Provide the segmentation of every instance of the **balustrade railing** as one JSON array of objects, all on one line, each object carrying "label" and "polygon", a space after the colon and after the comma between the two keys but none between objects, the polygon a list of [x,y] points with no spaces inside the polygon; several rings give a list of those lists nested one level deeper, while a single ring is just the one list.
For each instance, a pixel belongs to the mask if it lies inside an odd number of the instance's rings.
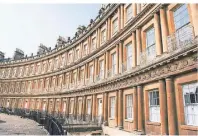
[{"label": "balustrade railing", "polygon": [[144,64],[142,65],[146,64],[154,62],[153,61],[156,57],[156,46],[154,45],[148,48],[144,51],[140,53],[140,63],[141,65]]},{"label": "balustrade railing", "polygon": [[131,63],[123,62],[121,66],[120,65],[121,69],[120,67],[122,73],[127,71],[131,71],[132,70],[132,66]]},{"label": "balustrade railing", "polygon": [[168,36],[167,38],[168,50],[170,52],[172,52],[176,50],[184,49],[190,46],[194,41],[194,29],[192,25],[187,25],[179,29],[174,33],[173,34]]}]

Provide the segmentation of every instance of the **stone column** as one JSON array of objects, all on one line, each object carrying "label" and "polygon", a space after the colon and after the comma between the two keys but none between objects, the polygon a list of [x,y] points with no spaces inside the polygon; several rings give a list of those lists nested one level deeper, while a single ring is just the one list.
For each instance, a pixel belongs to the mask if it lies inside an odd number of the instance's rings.
[{"label": "stone column", "polygon": [[133,31],[132,34],[132,67],[136,67],[136,63],[137,65],[136,60],[136,38],[135,31]]},{"label": "stone column", "polygon": [[122,73],[122,69],[123,57],[123,41],[120,41],[119,46],[119,73]]},{"label": "stone column", "polygon": [[167,20],[166,16],[166,12],[164,8],[161,8],[160,11],[160,16],[161,30],[162,38],[163,48],[163,52],[168,52],[167,42],[168,30]]},{"label": "stone column", "polygon": [[[141,45],[141,32],[139,28],[137,28],[136,31],[136,39],[137,47],[136,45],[137,53],[137,65],[140,65],[140,54],[142,50]],[[139,3],[139,5],[140,5],[140,4]]]},{"label": "stone column", "polygon": [[108,123],[108,95],[106,91],[103,95],[104,95],[104,122],[106,126]]},{"label": "stone column", "polygon": [[107,50],[106,55],[106,59],[105,57],[106,61],[106,66],[105,71],[106,69],[106,75],[105,73],[106,77],[105,75],[106,79],[108,76],[109,62],[109,52]]},{"label": "stone column", "polygon": [[66,115],[69,116],[69,111],[70,105],[69,107],[70,103],[70,98],[68,96],[67,101],[66,105],[67,103],[66,110]]},{"label": "stone column", "polygon": [[118,125],[119,129],[122,129],[123,127],[123,90],[119,90],[118,95]]},{"label": "stone column", "polygon": [[166,89],[167,93],[166,91],[167,97],[167,103],[168,119],[168,125],[169,135],[177,135],[177,128],[176,130],[177,125],[175,120],[176,118],[176,107],[175,100],[174,87],[172,78],[166,78]]},{"label": "stone column", "polygon": [[83,120],[86,120],[86,96],[84,96],[83,101]]},{"label": "stone column", "polygon": [[161,128],[161,133],[162,135],[166,135],[168,134],[167,121],[167,115],[166,100],[166,93],[165,84],[164,80],[160,79],[162,80],[159,80],[159,96],[160,108],[160,112]]},{"label": "stone column", "polygon": [[133,92],[134,90],[133,95],[133,108],[134,106],[133,111],[133,116],[134,114],[133,119],[134,117],[133,122],[134,126],[133,130],[136,131],[137,131],[138,125],[138,107],[137,94],[137,87],[133,87]]},{"label": "stone column", "polygon": [[74,113],[75,120],[77,117],[77,112],[78,108],[77,110],[78,106],[78,97],[76,95],[75,100]]},{"label": "stone column", "polygon": [[131,4],[134,6],[132,6],[133,12],[133,16],[134,18],[137,14],[137,7],[136,3]]},{"label": "stone column", "polygon": [[121,29],[121,9],[122,8],[118,7],[118,33]]},{"label": "stone column", "polygon": [[143,130],[144,132],[143,127],[143,100],[142,102],[143,98],[143,91],[142,86],[138,86],[137,90],[138,100],[138,131],[142,132]]},{"label": "stone column", "polygon": [[158,56],[162,54],[162,50],[161,39],[160,24],[159,20],[159,16],[156,12],[154,15],[154,25],[155,35],[156,49],[156,55]]},{"label": "stone column", "polygon": [[117,74],[119,74],[119,57],[120,59],[119,50],[119,44],[117,44],[116,47],[117,60],[116,64],[117,62]]},{"label": "stone column", "polygon": [[194,4],[190,4],[191,13],[192,19],[192,21],[194,29],[195,36],[198,36],[198,4],[192,3]]},{"label": "stone column", "polygon": [[124,5],[122,3],[120,9],[121,7],[121,29],[123,29],[124,25]]},{"label": "stone column", "polygon": [[116,126],[118,126],[118,100],[119,102],[118,95],[118,91],[116,91],[116,99],[115,112],[115,118]]},{"label": "stone column", "polygon": [[93,98],[92,96],[93,100],[92,99],[93,103],[91,104],[93,104],[92,107],[92,120],[94,120],[96,116],[96,94],[93,94]]},{"label": "stone column", "polygon": [[97,70],[99,69],[97,69],[98,65],[98,61],[97,57],[94,61],[94,71],[95,83],[96,81],[96,80],[98,72]]}]

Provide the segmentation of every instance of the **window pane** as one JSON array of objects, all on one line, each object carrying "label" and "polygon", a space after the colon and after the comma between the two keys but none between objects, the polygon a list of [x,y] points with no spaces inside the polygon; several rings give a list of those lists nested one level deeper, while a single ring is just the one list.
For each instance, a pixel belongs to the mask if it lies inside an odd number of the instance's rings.
[{"label": "window pane", "polygon": [[185,3],[184,5],[182,5],[174,11],[174,17],[175,29],[177,30],[190,22],[189,17],[187,6]]},{"label": "window pane", "polygon": [[185,119],[185,123],[188,125],[198,126],[198,106],[197,95],[198,97],[197,93],[198,83],[188,83],[190,84],[186,84],[182,86],[183,95],[184,101],[184,107]]}]

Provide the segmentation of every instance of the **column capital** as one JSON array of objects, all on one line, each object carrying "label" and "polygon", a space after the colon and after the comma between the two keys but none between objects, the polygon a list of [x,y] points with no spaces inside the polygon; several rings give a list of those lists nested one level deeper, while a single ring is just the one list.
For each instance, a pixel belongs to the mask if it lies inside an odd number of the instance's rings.
[{"label": "column capital", "polygon": [[173,77],[166,77],[165,79],[166,81],[173,80]]}]

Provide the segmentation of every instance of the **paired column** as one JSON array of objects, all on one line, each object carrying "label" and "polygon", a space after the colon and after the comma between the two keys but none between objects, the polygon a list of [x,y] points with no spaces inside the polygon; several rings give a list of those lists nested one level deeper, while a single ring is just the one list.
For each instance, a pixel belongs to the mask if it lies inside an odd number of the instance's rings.
[{"label": "paired column", "polygon": [[117,69],[116,67],[117,71],[117,74],[119,74],[119,60],[120,56],[119,51],[119,44],[117,44],[116,47],[117,61],[116,59],[117,63],[116,61],[117,65]]},{"label": "paired column", "polygon": [[160,79],[162,80],[159,80],[159,96],[160,108],[160,112],[161,128],[161,133],[162,135],[166,135],[168,134],[167,121],[167,115],[166,100],[166,93],[165,84],[164,80]]},{"label": "paired column", "polygon": [[119,73],[122,73],[122,69],[123,57],[123,41],[120,41],[119,46]]},{"label": "paired column", "polygon": [[133,5],[133,9],[132,7],[133,11],[133,16],[134,18],[137,14],[137,7],[136,3],[131,4]]},{"label": "paired column", "polygon": [[192,19],[194,30],[195,36],[198,36],[198,4],[192,3],[194,4],[190,4],[191,13]]},{"label": "paired column", "polygon": [[133,31],[132,34],[132,67],[136,67],[136,38],[135,31]]},{"label": "paired column", "polygon": [[138,104],[137,101],[138,103],[137,98],[137,87],[133,87],[133,92],[134,90],[133,95],[133,105],[134,109],[133,107],[133,112],[134,118],[133,116],[134,120],[133,119],[134,123],[133,121],[134,126],[133,128],[135,132],[138,128],[138,111],[137,113],[138,108]]},{"label": "paired column", "polygon": [[96,94],[93,94],[93,95],[92,99],[93,97],[92,103],[93,101],[92,105],[93,103],[92,110],[92,120],[94,120],[96,116]]},{"label": "paired column", "polygon": [[[137,28],[136,31],[136,39],[137,47],[136,45],[137,49],[136,47],[137,51],[137,65],[140,65],[140,54],[142,50],[141,45],[141,32],[139,28]],[[139,3],[138,5],[140,5]]]},{"label": "paired column", "polygon": [[167,93],[166,91],[167,97],[167,104],[168,120],[168,125],[169,135],[177,135],[177,130],[176,126],[177,126],[175,119],[176,119],[176,111],[175,96],[174,91],[173,80],[170,78],[166,78],[166,89]]},{"label": "paired column", "polygon": [[160,11],[160,16],[161,30],[162,38],[163,48],[163,52],[168,52],[167,40],[168,32],[168,27],[167,23],[166,12],[164,8],[161,8]]},{"label": "paired column", "polygon": [[104,101],[104,105],[103,103],[104,109],[103,107],[104,111],[103,109],[104,116],[104,121],[106,126],[108,123],[108,95],[106,91],[103,95]]},{"label": "paired column", "polygon": [[141,131],[139,132],[143,131],[143,100],[142,102],[143,98],[143,91],[142,86],[138,86],[137,90],[138,100],[138,131]]},{"label": "paired column", "polygon": [[105,73],[106,76],[104,77],[108,77],[108,73],[109,65],[109,52],[107,50],[106,55],[106,66],[105,71],[106,69],[106,75]]},{"label": "paired column", "polygon": [[83,101],[83,120],[86,120],[86,96],[84,96]]},{"label": "paired column", "polygon": [[118,93],[118,125],[119,129],[122,129],[123,127],[123,90],[119,90]]},{"label": "paired column", "polygon": [[157,56],[162,54],[161,38],[160,27],[159,16],[156,12],[154,15],[154,24],[155,36],[156,46],[156,50]]}]

